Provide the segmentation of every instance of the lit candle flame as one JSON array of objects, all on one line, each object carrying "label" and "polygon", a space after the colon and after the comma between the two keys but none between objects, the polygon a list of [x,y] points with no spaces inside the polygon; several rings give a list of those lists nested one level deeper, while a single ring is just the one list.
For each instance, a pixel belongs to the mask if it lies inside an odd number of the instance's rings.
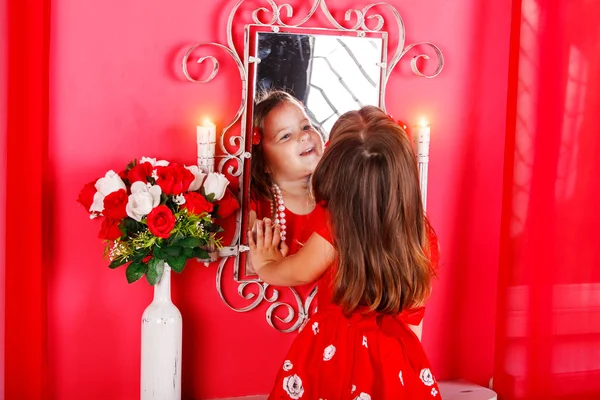
[{"label": "lit candle flame", "polygon": [[423,117],[419,120],[419,124],[417,124],[421,127],[428,127],[429,125],[429,124],[428,120],[424,117]]},{"label": "lit candle flame", "polygon": [[215,125],[209,118],[205,118],[203,122],[202,126],[207,127],[214,127]]}]

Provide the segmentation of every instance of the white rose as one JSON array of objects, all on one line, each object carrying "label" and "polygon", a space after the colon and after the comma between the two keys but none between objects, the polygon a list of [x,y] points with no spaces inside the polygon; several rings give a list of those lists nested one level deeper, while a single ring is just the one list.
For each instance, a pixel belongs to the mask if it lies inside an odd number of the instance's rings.
[{"label": "white rose", "polygon": [[283,388],[290,397],[291,398],[296,400],[302,397],[304,390],[302,385],[302,381],[298,375],[293,375],[284,378],[283,383]]},{"label": "white rose", "polygon": [[283,368],[284,371],[289,371],[293,368],[293,364],[288,360],[287,359],[284,363]]},{"label": "white rose", "polygon": [[89,212],[96,212],[101,213],[104,209],[104,198],[110,194],[119,190],[122,189],[126,190],[126,185],[122,180],[119,175],[112,170],[111,170],[106,173],[105,177],[98,179],[95,184],[96,192],[93,199],[93,203],[90,208]]},{"label": "white rose", "polygon": [[323,357],[324,361],[329,361],[334,355],[336,351],[336,350],[335,346],[331,345],[330,345],[324,349]]},{"label": "white rose", "polygon": [[206,178],[203,185],[206,195],[214,194],[214,200],[218,200],[222,199],[225,193],[226,188],[229,183],[228,179],[223,174],[211,172]]},{"label": "white rose", "polygon": [[140,163],[149,162],[153,167],[160,166],[168,166],[169,164],[169,162],[165,160],[158,160],[157,162],[156,158],[143,157],[140,159]]},{"label": "white rose", "polygon": [[128,201],[126,208],[127,215],[138,222],[145,216],[149,214],[152,210],[160,204],[162,189],[157,185],[151,186],[150,188],[144,183],[140,181],[132,183],[131,190],[131,195],[129,195]]},{"label": "white rose", "polygon": [[202,182],[203,182],[206,176],[198,166],[186,166],[184,167],[193,173],[195,178],[193,182],[189,185],[188,191],[197,191],[202,186]]},{"label": "white rose", "polygon": [[420,374],[420,378],[422,381],[426,386],[431,386],[434,384],[434,380],[431,371],[427,368],[423,368],[425,369],[422,369]]}]

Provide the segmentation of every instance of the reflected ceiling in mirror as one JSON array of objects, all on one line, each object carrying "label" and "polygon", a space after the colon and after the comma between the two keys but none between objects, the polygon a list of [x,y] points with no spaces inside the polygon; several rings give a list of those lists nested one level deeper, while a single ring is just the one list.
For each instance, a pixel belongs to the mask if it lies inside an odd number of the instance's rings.
[{"label": "reflected ceiling in mirror", "polygon": [[366,37],[360,37],[331,33],[346,33],[330,30],[304,29],[303,32],[256,32],[254,54],[257,64],[254,79],[254,94],[270,89],[282,89],[288,91],[305,104],[314,125],[326,136],[339,116],[347,111],[358,109],[365,105],[380,105],[382,77],[385,72],[385,66],[382,62],[386,46],[384,33],[379,33]]}]

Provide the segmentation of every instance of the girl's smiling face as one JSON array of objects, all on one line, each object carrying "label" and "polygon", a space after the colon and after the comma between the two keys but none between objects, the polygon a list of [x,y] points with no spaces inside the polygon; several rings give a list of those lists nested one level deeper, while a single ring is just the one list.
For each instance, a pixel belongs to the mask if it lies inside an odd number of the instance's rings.
[{"label": "girl's smiling face", "polygon": [[313,127],[304,109],[293,103],[285,102],[272,110],[265,119],[264,124],[262,143],[267,167],[273,181],[296,180],[306,177],[313,172],[323,153],[323,142],[321,136]]}]

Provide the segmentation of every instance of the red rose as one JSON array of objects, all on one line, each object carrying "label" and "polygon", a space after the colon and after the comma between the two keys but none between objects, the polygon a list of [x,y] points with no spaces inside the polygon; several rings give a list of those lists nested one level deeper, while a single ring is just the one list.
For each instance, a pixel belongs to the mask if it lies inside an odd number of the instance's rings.
[{"label": "red rose", "polygon": [[161,166],[157,167],[157,173],[158,177],[156,184],[160,186],[163,192],[167,195],[178,195],[188,190],[190,184],[194,181],[195,177],[193,173],[181,165],[174,163],[172,163],[167,166]]},{"label": "red rose", "polygon": [[147,177],[151,176],[153,168],[149,162],[145,162],[140,164],[139,164],[132,168],[128,172],[127,177],[130,183],[131,184],[137,181],[141,181],[145,183],[148,183]]},{"label": "red rose", "polygon": [[96,191],[95,185],[96,181],[93,181],[86,184],[79,194],[77,201],[89,212],[90,208],[93,203],[93,199],[95,194],[97,190]]},{"label": "red rose", "polygon": [[116,220],[120,220],[124,219],[127,215],[126,210],[126,206],[128,201],[128,197],[127,193],[124,189],[120,189],[116,191],[111,193],[104,198],[104,209],[103,214],[106,216]]},{"label": "red rose", "polygon": [[101,239],[110,240],[115,240],[121,237],[123,233],[119,228],[120,220],[115,220],[107,217],[103,219],[103,220],[100,232],[98,237]]},{"label": "red rose", "polygon": [[160,205],[155,208],[148,214],[147,218],[147,222],[149,229],[151,233],[158,237],[165,238],[169,238],[170,234],[173,229],[175,225],[176,220],[174,215],[168,207],[164,205]]},{"label": "red rose", "polygon": [[220,218],[226,218],[232,214],[236,210],[240,207],[237,199],[229,189],[227,189],[222,199],[215,202],[215,205],[218,206],[217,211],[217,216]]},{"label": "red rose", "polygon": [[213,209],[213,204],[205,199],[203,196],[195,192],[190,192],[183,195],[186,201],[181,207],[182,209],[186,209],[192,214],[200,215],[205,212],[210,213]]}]

